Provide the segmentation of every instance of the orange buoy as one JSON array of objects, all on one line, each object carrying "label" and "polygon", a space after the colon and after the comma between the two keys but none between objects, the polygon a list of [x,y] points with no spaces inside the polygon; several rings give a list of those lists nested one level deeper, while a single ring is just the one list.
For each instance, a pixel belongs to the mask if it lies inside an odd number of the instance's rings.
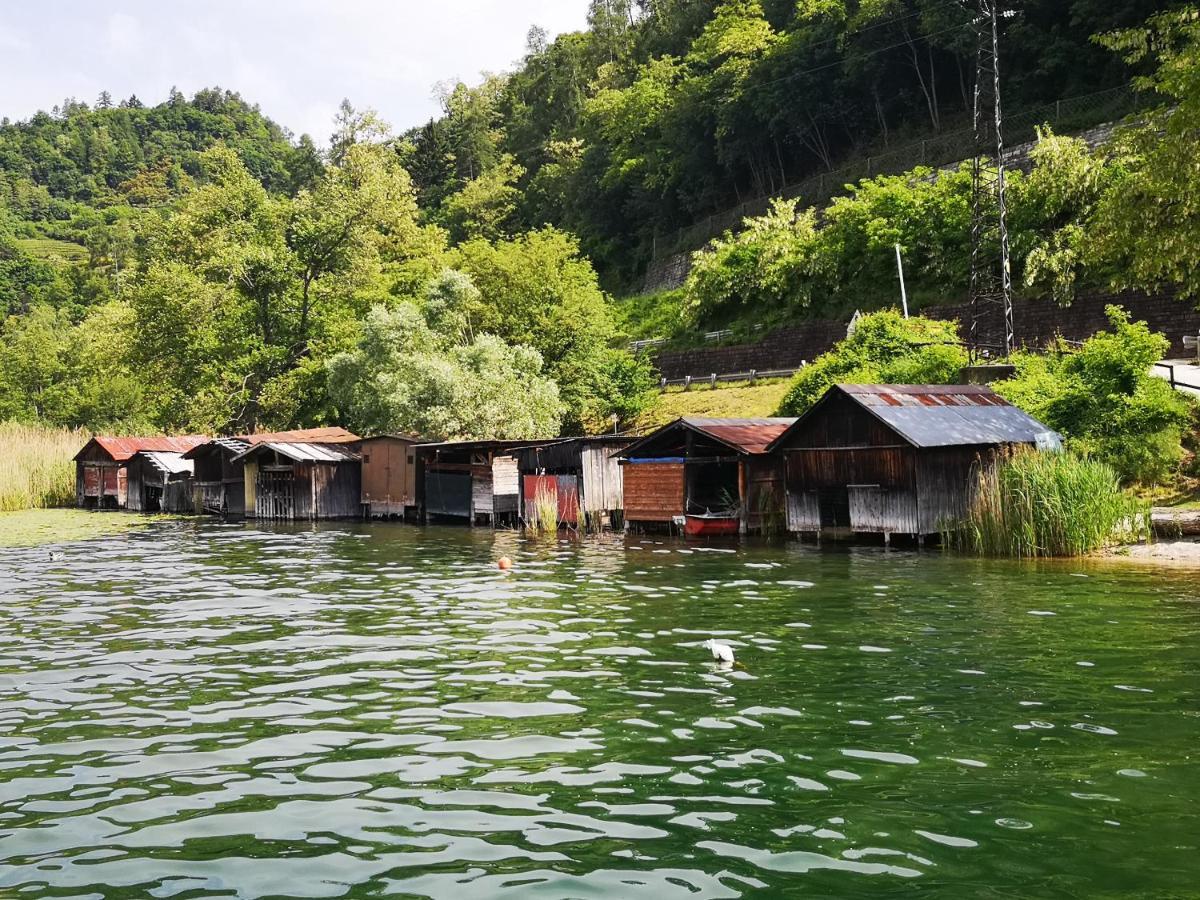
[{"label": "orange buoy", "polygon": [[505,556],[498,559],[498,568],[501,570],[506,571],[511,569],[513,565],[512,561],[509,557]]}]

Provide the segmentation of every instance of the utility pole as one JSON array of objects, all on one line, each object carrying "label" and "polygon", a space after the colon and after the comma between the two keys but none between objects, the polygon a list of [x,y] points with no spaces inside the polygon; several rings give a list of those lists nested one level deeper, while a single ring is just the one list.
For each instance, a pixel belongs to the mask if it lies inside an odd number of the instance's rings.
[{"label": "utility pole", "polygon": [[902,256],[901,244],[897,242],[895,246],[896,259],[902,303],[903,315],[905,319],[909,318],[909,314]]},{"label": "utility pole", "polygon": [[974,106],[975,155],[973,163],[969,347],[975,363],[987,358],[1008,357],[1013,350],[1015,334],[1007,214],[999,51],[999,0],[977,0],[976,34],[977,60]]}]

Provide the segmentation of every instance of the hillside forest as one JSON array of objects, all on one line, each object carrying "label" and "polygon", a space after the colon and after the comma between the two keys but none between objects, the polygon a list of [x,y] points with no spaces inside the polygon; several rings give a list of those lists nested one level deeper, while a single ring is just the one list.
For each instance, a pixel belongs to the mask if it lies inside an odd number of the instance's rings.
[{"label": "hillside forest", "polygon": [[[970,178],[966,170],[922,171],[865,181],[823,211],[789,200],[699,253],[687,287],[671,295],[617,301],[637,284],[657,235],[871,149],[960,126],[969,118],[973,56],[969,10],[949,0],[592,0],[589,29],[550,40],[535,28],[514,71],[441,88],[442,116],[398,135],[372,111],[344,103],[327,142],[291,134],[234,91],[213,88],[148,106],[136,97],[71,100],[23,121],[0,120],[0,418],[95,429],[223,432],[337,423],[363,431],[406,430],[432,437],[538,437],[627,424],[652,400],[656,381],[648,362],[627,351],[628,337],[743,320],[773,321],[885,304],[893,277],[885,248],[902,243],[918,296],[961,296],[966,286]],[[1064,304],[1085,283],[1200,293],[1193,249],[1199,241],[1200,28],[1193,8],[1175,3],[1024,0],[1004,19],[1006,102],[1018,107],[1131,82],[1151,100],[1147,111],[1100,151],[1046,130],[1029,173],[1013,177],[1014,252],[1021,290]]]}]

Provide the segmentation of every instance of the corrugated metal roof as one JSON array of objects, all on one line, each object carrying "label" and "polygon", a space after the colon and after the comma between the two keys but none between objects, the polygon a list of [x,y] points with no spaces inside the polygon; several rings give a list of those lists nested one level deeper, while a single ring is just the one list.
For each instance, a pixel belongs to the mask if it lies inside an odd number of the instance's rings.
[{"label": "corrugated metal roof", "polygon": [[185,459],[193,460],[215,449],[224,449],[237,456],[243,453],[249,448],[250,444],[239,438],[219,437],[193,448],[183,455]]},{"label": "corrugated metal roof", "polygon": [[772,442],[785,432],[797,420],[789,418],[726,419],[686,417],[682,422],[698,431],[702,432],[743,453],[754,454],[764,453]]},{"label": "corrugated metal roof", "polygon": [[161,451],[143,450],[134,455],[144,458],[162,473],[169,475],[192,474],[193,470],[193,465],[190,459],[185,458],[183,454]]},{"label": "corrugated metal roof", "polygon": [[660,428],[626,448],[612,455],[628,459],[639,458],[644,448],[653,445],[670,432],[677,429],[687,429],[703,434],[739,453],[750,454],[761,454],[797,420],[790,418],[720,418],[684,417]]},{"label": "corrugated metal roof", "polygon": [[985,385],[843,385],[839,384],[830,389],[846,395],[915,447],[933,447],[1048,442],[1053,445],[1061,442],[1061,436],[1023,411],[1013,406]]},{"label": "corrugated metal roof", "polygon": [[265,441],[254,445],[233,459],[240,460],[264,452],[273,451],[284,457],[296,462],[329,462],[336,463],[360,460],[361,456],[356,450],[341,444],[271,441]]},{"label": "corrugated metal roof", "polygon": [[194,436],[156,437],[128,437],[96,436],[89,440],[83,449],[74,458],[79,459],[88,448],[94,444],[102,449],[116,462],[125,462],[136,453],[143,450],[182,453],[209,441],[207,436]]}]

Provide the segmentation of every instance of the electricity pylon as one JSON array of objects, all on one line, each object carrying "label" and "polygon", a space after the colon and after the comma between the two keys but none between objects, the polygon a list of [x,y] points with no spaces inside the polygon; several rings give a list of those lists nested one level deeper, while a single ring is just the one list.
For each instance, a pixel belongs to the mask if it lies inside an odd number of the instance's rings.
[{"label": "electricity pylon", "polygon": [[1006,183],[1000,79],[999,43],[999,0],[979,0],[976,20],[977,60],[974,106],[975,154],[973,164],[969,346],[975,362],[988,358],[1007,357],[1014,347],[1014,325],[1009,240],[1007,228]]}]

